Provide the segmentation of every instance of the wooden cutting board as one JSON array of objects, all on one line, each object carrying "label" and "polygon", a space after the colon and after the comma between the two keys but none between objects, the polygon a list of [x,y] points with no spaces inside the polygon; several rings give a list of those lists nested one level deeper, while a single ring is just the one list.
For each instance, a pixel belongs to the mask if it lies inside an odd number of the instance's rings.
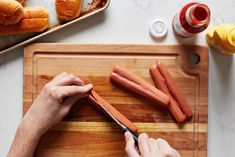
[{"label": "wooden cutting board", "polygon": [[[199,46],[135,45],[89,45],[35,44],[26,47],[24,55],[24,114],[45,84],[58,74],[64,71],[68,72],[80,77],[87,83],[92,83],[96,91],[129,119],[136,124],[140,132],[147,132],[151,137],[166,139],[172,146],[178,150],[183,157],[206,157],[207,151],[207,133],[208,101],[208,53],[207,48]],[[124,148],[125,146],[123,132],[106,116],[86,100],[81,100],[73,106],[70,112],[61,123],[55,126],[43,136],[36,151],[35,156],[40,157],[68,157],[79,156],[83,157],[108,156],[120,157],[125,155]],[[109,79],[109,75],[113,66],[118,65],[127,69],[153,84],[149,74],[148,67],[155,63],[158,59],[168,67],[178,86],[182,91],[190,105],[194,114],[193,119],[184,125],[177,125],[167,110],[153,103],[138,95],[112,84]],[[198,62],[191,63],[192,58],[196,58]]]}]

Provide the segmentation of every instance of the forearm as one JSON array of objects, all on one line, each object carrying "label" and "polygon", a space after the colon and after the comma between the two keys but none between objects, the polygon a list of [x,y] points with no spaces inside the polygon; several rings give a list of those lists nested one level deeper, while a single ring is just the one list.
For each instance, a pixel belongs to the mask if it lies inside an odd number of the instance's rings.
[{"label": "forearm", "polygon": [[14,140],[12,144],[9,152],[7,156],[8,157],[32,157],[34,153],[36,147],[41,136],[40,134],[36,132],[34,128],[30,128],[27,123],[23,120],[19,126],[16,133]]},{"label": "forearm", "polygon": [[[62,74],[56,76],[53,80],[46,84],[25,115],[21,123],[18,128],[13,142],[7,157],[32,157],[39,141],[41,136],[53,126],[57,123],[69,112],[72,105],[76,103],[80,99],[87,96],[87,95],[93,86],[91,84],[85,85],[83,81],[79,78],[73,75],[65,73],[60,73]],[[66,101],[60,101],[64,99]]]}]

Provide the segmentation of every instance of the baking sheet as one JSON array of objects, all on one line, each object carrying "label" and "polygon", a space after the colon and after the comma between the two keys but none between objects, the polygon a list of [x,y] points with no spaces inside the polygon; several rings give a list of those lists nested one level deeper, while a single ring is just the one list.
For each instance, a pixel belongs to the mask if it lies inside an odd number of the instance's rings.
[{"label": "baking sheet", "polygon": [[57,17],[55,5],[55,0],[26,0],[24,7],[34,6],[46,8],[49,14],[49,29],[43,32],[37,33],[30,33],[18,35],[0,35],[0,54],[18,47],[28,43],[39,38],[64,27],[78,21],[91,16],[106,9],[108,6],[110,2],[110,0],[83,0],[81,13],[80,17],[76,19],[66,23],[61,23]]}]

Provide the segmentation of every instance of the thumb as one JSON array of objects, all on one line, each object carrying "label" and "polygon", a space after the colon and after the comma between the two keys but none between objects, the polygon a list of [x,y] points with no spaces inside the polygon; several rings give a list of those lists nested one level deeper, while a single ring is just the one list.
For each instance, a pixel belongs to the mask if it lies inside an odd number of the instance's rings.
[{"label": "thumb", "polygon": [[[64,106],[68,106],[70,107],[75,104],[78,100],[88,96],[87,92],[88,93],[91,90],[93,86],[90,84],[82,86],[76,86],[75,88],[71,88],[71,89],[67,91],[67,95],[71,96],[66,99],[65,100],[63,103]],[[64,87],[59,87],[62,88],[66,88]]]},{"label": "thumb", "polygon": [[93,88],[92,84],[87,84],[89,85],[79,86],[59,86],[55,88],[57,89],[53,91],[53,94],[57,96],[55,97],[59,99],[59,100],[63,100],[63,98],[73,96],[79,94],[86,94]]},{"label": "thumb", "polygon": [[78,100],[88,95],[85,94],[83,95],[75,95],[68,98],[67,98],[63,104],[63,106],[65,106],[66,108],[66,106],[70,109]]},{"label": "thumb", "polygon": [[126,145],[125,150],[127,154],[128,157],[140,157],[140,156],[137,151],[135,147],[135,142],[130,132],[125,132],[125,137]]}]

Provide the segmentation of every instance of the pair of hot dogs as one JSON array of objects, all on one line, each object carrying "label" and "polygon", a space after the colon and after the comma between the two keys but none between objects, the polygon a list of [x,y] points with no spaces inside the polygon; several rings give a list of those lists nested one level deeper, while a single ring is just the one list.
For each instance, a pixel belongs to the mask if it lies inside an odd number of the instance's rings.
[{"label": "pair of hot dogs", "polygon": [[[162,63],[158,62],[157,64],[149,68],[150,73],[154,83],[157,88],[156,88],[142,79],[138,76],[124,69],[117,66],[114,67],[112,72],[109,78],[116,83],[121,85],[128,89],[145,97],[149,99],[158,104],[168,107],[168,108],[175,119],[178,123],[183,123],[187,119],[192,119],[192,112],[188,104],[183,96],[177,87],[175,82],[169,72],[166,68]],[[92,103],[99,107],[100,104],[118,120],[123,124],[129,128],[133,132],[137,132],[137,127],[132,123],[123,115],[119,112],[111,105],[101,97],[97,93],[93,91],[89,97]],[[95,98],[99,103],[94,102]]]},{"label": "pair of hot dogs", "polygon": [[124,69],[117,66],[113,68],[113,72],[111,74],[111,80],[147,98],[153,101],[158,104],[165,106],[167,106],[177,122],[181,123],[185,122],[186,118],[191,120],[192,116],[192,112],[187,102],[177,87],[175,82],[166,68],[161,62],[158,62],[157,64],[149,68],[150,73],[154,83],[157,88],[154,87],[136,75],[132,73],[131,73]]}]

